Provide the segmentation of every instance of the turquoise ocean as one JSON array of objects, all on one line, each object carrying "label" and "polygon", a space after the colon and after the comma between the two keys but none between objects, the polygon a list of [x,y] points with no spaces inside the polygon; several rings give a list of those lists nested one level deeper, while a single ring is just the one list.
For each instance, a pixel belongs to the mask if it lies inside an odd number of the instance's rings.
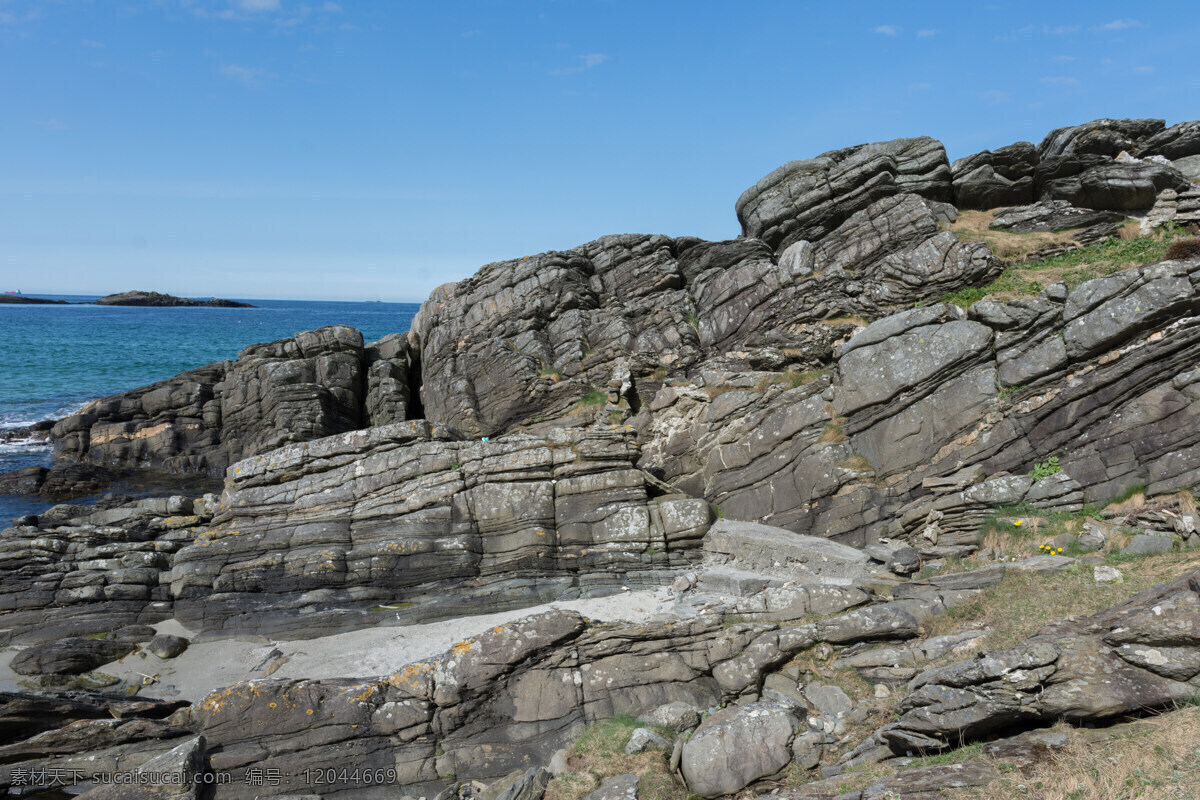
[{"label": "turquoise ocean", "polygon": [[[420,305],[413,303],[288,301],[245,299],[257,308],[150,308],[83,305],[0,305],[0,428],[22,428],[40,420],[65,417],[89,401],[167,378],[214,361],[234,358],[247,345],[289,337],[298,332],[336,324],[358,328],[369,342],[391,333],[407,331]],[[0,472],[36,465],[51,464],[51,448],[17,441],[0,444]],[[49,504],[0,494],[0,528],[22,513],[37,513]],[[75,302],[94,300],[95,296],[40,295]]]}]

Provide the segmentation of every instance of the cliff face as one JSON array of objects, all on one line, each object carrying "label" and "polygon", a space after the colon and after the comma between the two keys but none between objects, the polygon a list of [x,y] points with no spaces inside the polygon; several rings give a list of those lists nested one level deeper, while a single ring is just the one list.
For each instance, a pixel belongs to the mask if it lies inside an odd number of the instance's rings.
[{"label": "cliff face", "polygon": [[[1183,159],[1197,148],[1193,124],[1101,120],[949,164],[941,145],[929,137],[863,145],[784,165],[747,190],[736,203],[745,236],[725,243],[647,235],[609,236],[576,248],[487,265],[470,279],[438,288],[422,307],[410,332],[365,345],[353,329],[334,327],[248,348],[231,360],[96,403],[53,428],[59,456],[96,463],[229,473],[214,527],[174,557],[168,592],[204,628],[271,626],[271,609],[368,607],[456,585],[467,608],[470,595],[496,591],[513,603],[612,585],[602,574],[662,570],[686,561],[707,524],[707,502],[726,515],[863,546],[882,537],[911,544],[930,556],[973,552],[980,520],[996,506],[1026,503],[1065,510],[1101,502],[1138,484],[1162,494],[1197,484],[1200,393],[1200,268],[1196,261],[1170,261],[1117,271],[1072,287],[1056,282],[1023,299],[986,299],[965,309],[937,299],[994,280],[1005,266],[983,242],[963,242],[951,227],[984,166],[1028,187],[1039,203],[996,213],[993,228],[1009,236],[1063,229],[1083,242],[1114,233],[1130,186],[1153,185],[1160,194],[1190,186],[1159,152]],[[1082,200],[1061,187],[1097,173],[1108,195]],[[1036,482],[1027,473],[1053,456],[1062,472]]]},{"label": "cliff face", "polygon": [[57,457],[108,466],[160,468],[172,472],[222,474],[231,462],[293,442],[310,440],[371,425],[383,425],[409,418],[408,346],[402,333],[364,346],[360,332],[343,326],[334,326],[243,349],[234,361],[217,362],[152,385],[93,402],[74,415],[61,420],[52,431]]}]

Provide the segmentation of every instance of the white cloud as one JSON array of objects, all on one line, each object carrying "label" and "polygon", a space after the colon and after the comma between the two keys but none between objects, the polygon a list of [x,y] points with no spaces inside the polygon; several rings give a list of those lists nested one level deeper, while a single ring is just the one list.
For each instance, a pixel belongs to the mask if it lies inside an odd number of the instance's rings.
[{"label": "white cloud", "polygon": [[338,3],[332,2],[325,2],[322,6],[322,10],[326,13],[341,13],[342,7]]},{"label": "white cloud", "polygon": [[1023,35],[1040,34],[1058,36],[1067,35],[1081,31],[1081,25],[1062,25],[1053,27],[1045,25],[1028,25],[1018,30],[1017,35]]},{"label": "white cloud", "polygon": [[49,118],[42,120],[33,120],[31,123],[48,131],[64,131],[69,129],[69,125],[62,121],[56,118]]},{"label": "white cloud", "polygon": [[1074,56],[1064,55],[1059,55],[1051,58],[1052,61],[1059,63],[1067,63],[1077,61],[1078,57]]},{"label": "white cloud", "polygon": [[100,42],[88,39],[84,39],[80,42],[83,46],[91,48],[104,48],[106,45]]},{"label": "white cloud", "polygon": [[996,90],[991,90],[983,93],[982,97],[992,104],[1000,104],[1010,102],[1012,98],[1011,92]]},{"label": "white cloud", "polygon": [[909,88],[913,90],[927,90],[932,88],[932,84],[925,82],[915,83],[910,85]]},{"label": "white cloud", "polygon": [[277,11],[281,9],[281,5],[280,0],[234,0],[232,4],[235,8],[245,12],[262,12]]},{"label": "white cloud", "polygon": [[1144,66],[1138,66],[1134,68],[1134,72],[1137,74],[1147,75],[1155,72],[1155,67],[1143,65]]},{"label": "white cloud", "polygon": [[938,31],[934,29],[923,29],[917,31],[917,36],[921,38],[925,38],[932,37],[937,35]]},{"label": "white cloud", "polygon": [[226,77],[249,86],[257,86],[262,84],[267,80],[278,76],[262,68],[248,67],[232,64],[224,64],[219,69],[220,73]]},{"label": "white cloud", "polygon": [[576,58],[581,64],[552,71],[553,75],[567,75],[574,74],[588,70],[598,66],[610,60],[610,55],[599,53],[591,53],[577,56]]},{"label": "white cloud", "polygon": [[872,32],[879,34],[890,36],[896,36],[899,32],[899,27],[892,25],[880,25],[873,28]]},{"label": "white cloud", "polygon": [[1070,76],[1047,76],[1040,79],[1042,83],[1057,85],[1074,85],[1079,83],[1077,78]]},{"label": "white cloud", "polygon": [[1118,31],[1132,28],[1141,27],[1142,23],[1136,20],[1128,19],[1118,19],[1100,26],[1098,30],[1114,31]]}]

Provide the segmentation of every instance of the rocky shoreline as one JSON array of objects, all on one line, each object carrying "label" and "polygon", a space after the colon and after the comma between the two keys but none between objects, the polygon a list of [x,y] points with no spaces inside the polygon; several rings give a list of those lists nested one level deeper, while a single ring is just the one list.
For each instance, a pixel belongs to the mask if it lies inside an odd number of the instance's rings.
[{"label": "rocky shoreline", "polygon": [[[49,428],[57,464],[38,475],[3,476],[1,486],[66,496],[128,470],[224,481],[212,491],[54,507],[1,533],[0,786],[30,796],[37,770],[85,768],[91,782],[130,770],[187,772],[189,782],[121,797],[481,797],[523,800],[628,797],[648,776],[579,772],[572,743],[606,721],[641,718],[625,754],[649,753],[671,791],[708,798],[783,790],[798,798],[931,798],[947,787],[985,787],[1003,779],[995,758],[1029,771],[1062,743],[1040,729],[1057,722],[1102,726],[1190,703],[1200,688],[1200,571],[1195,492],[1200,472],[1200,250],[1187,233],[1200,222],[1200,190],[1186,170],[1200,153],[1200,122],[1100,120],[950,163],[938,141],[925,137],[851,147],[780,167],[745,192],[735,205],[744,235],[728,242],[629,234],[483,267],[474,277],[436,289],[407,331],[372,342],[342,325],[302,333],[92,404]],[[989,629],[968,619],[1009,586],[1115,582],[1108,569],[1142,591],[1113,592],[992,648]],[[1053,258],[1138,233],[1163,247],[1153,260],[1061,268]],[[851,675],[874,695],[851,696],[837,678]],[[869,767],[880,777],[856,789],[841,784]],[[957,764],[920,760],[982,752]]]}]

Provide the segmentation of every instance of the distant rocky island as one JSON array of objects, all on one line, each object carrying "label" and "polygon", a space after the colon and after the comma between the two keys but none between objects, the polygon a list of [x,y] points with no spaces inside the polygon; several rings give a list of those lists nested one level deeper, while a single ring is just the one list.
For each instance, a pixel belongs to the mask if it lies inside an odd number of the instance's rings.
[{"label": "distant rocky island", "polygon": [[154,307],[208,307],[231,308],[257,308],[251,304],[226,299],[214,298],[207,300],[184,298],[157,292],[136,290],[107,295],[91,302],[75,303],[68,301],[35,297],[19,294],[0,294],[0,303],[17,304],[90,304],[112,306]]},{"label": "distant rocky island", "polygon": [[150,307],[210,307],[233,308],[255,308],[251,304],[225,299],[214,298],[207,300],[201,300],[181,297],[150,291],[129,291],[120,293],[107,295],[95,301],[97,305]]},{"label": "distant rocky island", "polygon": [[71,304],[67,301],[44,298],[33,297],[20,294],[0,294],[0,304],[36,304],[40,305],[51,304],[62,304]]}]

